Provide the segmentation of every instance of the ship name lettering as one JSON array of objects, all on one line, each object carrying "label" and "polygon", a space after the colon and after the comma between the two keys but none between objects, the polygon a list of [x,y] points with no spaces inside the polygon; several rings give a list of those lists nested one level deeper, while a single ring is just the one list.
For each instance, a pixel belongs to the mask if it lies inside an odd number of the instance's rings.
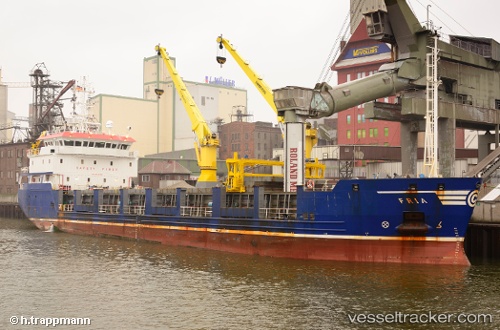
[{"label": "ship name lettering", "polygon": [[298,171],[297,166],[298,168],[297,160],[298,162],[298,148],[290,148],[289,151],[290,160],[289,165],[289,170],[290,190],[291,192],[295,192],[297,188],[296,185],[297,185]]},{"label": "ship name lettering", "polygon": [[426,204],[428,203],[425,198],[421,197],[421,198],[414,197],[410,197],[402,198],[401,197],[397,199],[400,203],[401,204]]},{"label": "ship name lettering", "polygon": [[101,168],[102,171],[117,171],[117,169],[115,168],[111,168],[107,167],[109,168]]},{"label": "ship name lettering", "polygon": [[91,171],[95,170],[95,167],[81,166],[76,166],[76,169],[79,170],[91,170]]}]

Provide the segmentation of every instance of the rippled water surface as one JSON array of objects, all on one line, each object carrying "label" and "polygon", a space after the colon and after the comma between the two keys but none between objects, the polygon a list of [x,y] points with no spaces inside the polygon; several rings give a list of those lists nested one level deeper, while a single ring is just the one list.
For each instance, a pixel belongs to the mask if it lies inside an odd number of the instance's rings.
[{"label": "rippled water surface", "polygon": [[[500,263],[473,262],[472,267],[399,265],[303,261],[246,256],[189,248],[180,248],[115,239],[79,236],[62,233],[43,233],[26,220],[0,219],[0,329],[48,328],[44,326],[12,326],[9,320],[10,316],[39,317],[86,317],[91,319],[91,326],[58,326],[57,329],[413,329],[481,329],[485,328],[500,329]],[[461,325],[455,322],[423,324],[385,322],[381,323],[349,322],[356,313],[382,315],[396,312],[411,314],[490,314],[494,323]]]}]

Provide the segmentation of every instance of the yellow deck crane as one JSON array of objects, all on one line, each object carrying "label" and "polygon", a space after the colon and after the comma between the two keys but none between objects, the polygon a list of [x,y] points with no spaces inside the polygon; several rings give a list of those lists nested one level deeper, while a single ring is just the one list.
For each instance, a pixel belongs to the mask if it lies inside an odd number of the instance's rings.
[{"label": "yellow deck crane", "polygon": [[[267,84],[253,69],[248,62],[244,60],[231,43],[220,35],[216,41],[219,45],[219,49],[226,49],[251,81],[272,109],[277,116],[278,121],[283,134],[283,126],[284,118],[278,115],[278,111],[274,102],[273,91]],[[307,161],[306,164],[306,178],[311,179],[319,179],[324,177],[325,165],[319,163],[317,159],[312,160],[311,157],[312,150],[317,141],[317,130],[311,127],[310,123],[306,123],[305,130],[305,157]],[[216,57],[217,62],[222,66],[226,62],[226,58],[222,54]]]},{"label": "yellow deck crane", "polygon": [[[193,99],[182,79],[175,68],[168,54],[164,48],[157,45],[155,49],[160,57],[162,57],[171,77],[177,91],[181,99],[192,124],[192,130],[195,134],[197,140],[194,145],[198,164],[200,168],[200,176],[197,182],[197,187],[207,187],[214,186],[217,182],[217,149],[220,143],[218,138],[210,129]],[[158,97],[162,94],[161,90],[156,91]]]},{"label": "yellow deck crane", "polygon": [[[273,93],[272,89],[267,84],[262,77],[257,74],[247,61],[244,60],[231,43],[220,35],[216,40],[219,45],[219,49],[225,48],[231,55],[250,80],[261,94],[277,116],[278,121],[281,128],[284,121],[283,117],[278,115],[278,111],[274,102]],[[312,149],[317,142],[317,130],[311,127],[310,123],[306,123],[305,158],[310,160]],[[221,66],[226,62],[226,58],[223,56],[217,56],[217,61]]]}]

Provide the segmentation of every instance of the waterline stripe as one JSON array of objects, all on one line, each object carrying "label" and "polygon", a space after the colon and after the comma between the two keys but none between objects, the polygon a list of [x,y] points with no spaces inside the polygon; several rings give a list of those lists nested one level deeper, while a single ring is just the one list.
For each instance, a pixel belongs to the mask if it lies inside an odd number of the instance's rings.
[{"label": "waterline stripe", "polygon": [[256,231],[225,229],[217,229],[204,227],[198,228],[194,227],[180,226],[156,225],[146,224],[122,223],[79,220],[62,220],[42,219],[32,218],[31,221],[41,221],[55,223],[56,228],[58,222],[68,222],[74,224],[94,226],[96,225],[121,227],[142,228],[168,230],[193,231],[216,233],[247,235],[280,237],[299,238],[330,239],[365,240],[375,241],[373,240],[396,241],[404,240],[407,241],[418,241],[441,242],[460,242],[464,241],[464,237],[431,237],[385,236],[342,235],[332,235],[326,234],[322,235],[314,234],[297,234],[290,232],[278,232]]}]

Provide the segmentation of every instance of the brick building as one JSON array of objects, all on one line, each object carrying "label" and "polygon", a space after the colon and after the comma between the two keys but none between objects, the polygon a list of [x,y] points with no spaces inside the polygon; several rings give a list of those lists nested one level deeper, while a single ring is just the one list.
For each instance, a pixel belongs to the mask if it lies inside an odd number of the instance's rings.
[{"label": "brick building", "polygon": [[[391,50],[388,45],[369,38],[367,32],[365,21],[366,20],[362,19],[349,40],[344,46],[338,59],[332,66],[332,70],[337,71],[338,80],[338,84],[344,83],[365,77],[376,73],[382,64],[391,62]],[[400,122],[396,122],[365,118],[364,105],[360,105],[338,113],[337,131],[338,145],[354,145],[401,146]],[[456,148],[464,148],[464,140],[465,134],[463,129],[456,129]],[[390,96],[376,101],[388,103],[397,103],[397,96]],[[419,146],[423,147],[424,143],[424,138],[423,134],[419,134]]]},{"label": "brick building", "polygon": [[[26,150],[30,148],[30,143],[16,143],[0,144],[0,195],[17,195],[19,184],[21,181],[21,176],[23,168],[28,169],[29,160],[27,156]],[[25,176],[25,180],[27,180]]]},{"label": "brick building", "polygon": [[219,159],[224,160],[228,158],[233,158],[234,152],[238,152],[240,158],[271,159],[273,148],[281,148],[283,144],[283,138],[280,128],[269,122],[263,122],[259,121],[255,122],[236,121],[219,126],[219,137],[221,146],[219,150]]}]

